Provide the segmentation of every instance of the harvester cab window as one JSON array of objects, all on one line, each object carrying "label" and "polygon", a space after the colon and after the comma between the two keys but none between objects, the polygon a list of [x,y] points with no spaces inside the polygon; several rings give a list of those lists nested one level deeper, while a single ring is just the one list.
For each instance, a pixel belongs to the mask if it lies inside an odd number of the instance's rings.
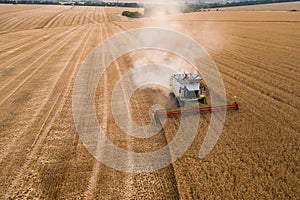
[{"label": "harvester cab window", "polygon": [[186,91],[185,93],[186,88],[180,87],[179,92],[179,93],[181,97],[185,97],[185,95]]},{"label": "harvester cab window", "polygon": [[184,97],[188,99],[194,99],[198,97],[199,90],[191,91],[189,91],[185,86],[184,91]]},{"label": "harvester cab window", "polygon": [[194,93],[195,97],[198,97],[199,93],[199,90],[195,90]]},{"label": "harvester cab window", "polygon": [[188,98],[188,91],[185,85],[184,88],[184,97],[187,98]]}]

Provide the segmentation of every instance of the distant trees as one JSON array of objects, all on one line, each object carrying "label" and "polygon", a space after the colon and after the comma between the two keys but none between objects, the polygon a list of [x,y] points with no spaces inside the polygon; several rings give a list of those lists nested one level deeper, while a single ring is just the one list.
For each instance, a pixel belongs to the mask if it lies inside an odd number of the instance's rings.
[{"label": "distant trees", "polygon": [[142,13],[136,11],[134,12],[128,11],[124,11],[123,10],[122,15],[125,16],[133,18],[138,18],[142,17]]},{"label": "distant trees", "polygon": [[[82,2],[75,0],[70,0],[68,5],[87,6],[104,6],[117,7],[115,6],[124,7],[132,7],[137,8],[142,6],[136,3],[117,2],[101,2],[103,1],[94,2],[88,1]],[[41,1],[33,0],[0,0],[0,4],[47,4],[51,5],[56,4],[60,4],[60,2],[64,2],[65,1],[53,0],[54,1],[48,0]],[[65,5],[67,5],[66,3]]]},{"label": "distant trees", "polygon": [[[201,1],[196,2],[198,3],[192,4],[186,4],[184,11],[185,12],[196,12],[201,11],[204,9],[239,6],[251,5],[264,4],[299,1],[300,0],[252,0],[244,1],[234,0],[231,2],[222,3],[224,2],[217,3],[219,2],[213,3],[204,3]],[[139,8],[144,6],[138,3],[116,2],[90,1],[70,0],[67,5],[66,2],[64,5],[88,6],[98,6],[121,7],[130,7]],[[55,0],[0,0],[0,4],[50,4],[50,5],[63,3],[65,1]],[[133,17],[133,18],[137,18],[142,16],[142,14],[137,12],[124,11],[124,16]],[[168,9],[164,10],[168,11]],[[162,8],[162,6],[159,7]]]},{"label": "distant trees", "polygon": [[53,5],[57,5],[60,3],[57,1],[42,1],[26,0],[0,0],[0,4],[40,4]]},{"label": "distant trees", "polygon": [[290,2],[299,1],[297,0],[255,0],[241,1],[235,0],[237,1],[222,3],[210,3],[192,4],[186,5],[185,13],[186,12],[195,12],[203,10],[202,9],[216,8],[227,7],[242,6],[251,5],[264,4],[277,3],[286,2]]}]

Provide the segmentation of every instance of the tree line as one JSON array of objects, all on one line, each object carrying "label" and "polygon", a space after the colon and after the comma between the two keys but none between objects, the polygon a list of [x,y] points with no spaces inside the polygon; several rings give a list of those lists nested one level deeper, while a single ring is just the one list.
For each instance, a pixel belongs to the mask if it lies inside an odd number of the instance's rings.
[{"label": "tree line", "polygon": [[196,12],[201,10],[202,9],[218,8],[227,7],[243,6],[252,5],[265,4],[278,3],[285,2],[289,2],[300,1],[298,0],[250,0],[248,1],[237,1],[222,3],[204,3],[188,4],[186,7],[185,13],[186,12]]},{"label": "tree line", "polygon": [[5,4],[38,4],[55,5],[59,5],[62,3],[64,3],[64,5],[69,5],[88,6],[104,6],[117,7],[115,6],[122,7],[132,7],[137,8],[142,6],[137,3],[133,3],[119,2],[104,2],[100,1],[98,2],[78,1],[74,1],[70,0],[69,2],[63,1],[44,1],[26,0],[0,0],[0,3]]}]

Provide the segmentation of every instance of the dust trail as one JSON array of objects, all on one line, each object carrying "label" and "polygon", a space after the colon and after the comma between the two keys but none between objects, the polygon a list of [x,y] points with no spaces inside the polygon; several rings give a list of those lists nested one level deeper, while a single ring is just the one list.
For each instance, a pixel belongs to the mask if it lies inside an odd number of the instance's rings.
[{"label": "dust trail", "polygon": [[[184,14],[186,7],[186,2],[192,3],[196,1],[192,0],[188,1],[182,0],[161,0],[153,1],[148,0],[142,1],[144,8],[144,14],[145,18],[142,23],[147,27],[159,27],[173,30],[184,34],[192,37],[202,46],[206,48],[212,49],[216,51],[221,52],[226,43],[230,42],[230,38],[224,38],[224,36],[229,30],[225,24],[217,24],[221,28],[216,29],[216,24],[211,21],[211,17],[205,13],[197,13],[197,15],[188,13]],[[203,22],[195,29],[190,29],[189,26],[193,26],[192,22],[196,20],[200,20]],[[188,20],[182,21],[182,15]]]},{"label": "dust trail", "polygon": [[181,0],[161,0],[151,1],[145,0],[147,1],[143,1],[144,9],[145,7],[144,14],[144,15],[149,17],[153,17],[157,16],[161,18],[164,16],[165,16],[176,13],[180,13],[184,11],[185,5],[185,1]]},{"label": "dust trail", "polygon": [[[151,26],[159,27],[181,32],[184,32],[184,27],[178,21],[170,19],[174,14],[176,15],[184,12],[185,6],[185,0],[156,0],[154,1],[146,0],[142,1],[144,8],[144,14],[145,18],[143,21],[143,23],[146,27]],[[165,65],[178,73],[182,73],[183,71],[196,73],[195,69],[184,60],[178,56],[172,54],[161,50],[144,50],[134,55],[136,56],[131,56],[132,64],[134,68],[144,65],[155,64]],[[168,77],[172,74],[167,74],[165,69],[163,71],[160,69],[152,68],[148,70],[157,72],[157,76],[151,78],[160,82],[168,81]],[[139,85],[139,79],[149,78],[149,73],[145,72],[140,73],[137,69],[136,71],[138,75],[134,77],[136,84]],[[170,43],[170,47],[175,42],[171,40],[167,41],[162,39],[162,43],[166,44]],[[152,37],[159,38],[159,35],[147,35],[147,37]]]},{"label": "dust trail", "polygon": [[[132,64],[133,67],[132,72],[134,74],[133,79],[137,86],[142,86],[141,84],[146,80],[152,81],[154,83],[159,83],[163,85],[169,85],[169,77],[174,73],[181,73],[185,71],[188,72],[197,73],[197,70],[193,66],[183,59],[179,57],[168,52],[163,51],[159,50],[158,51],[152,50],[143,50],[145,51],[132,53],[130,56],[133,63]],[[161,90],[163,87],[157,87],[153,85],[148,86],[149,87],[156,90]],[[164,96],[168,96],[170,91],[163,90]],[[140,66],[145,66],[149,66],[146,69]]]}]

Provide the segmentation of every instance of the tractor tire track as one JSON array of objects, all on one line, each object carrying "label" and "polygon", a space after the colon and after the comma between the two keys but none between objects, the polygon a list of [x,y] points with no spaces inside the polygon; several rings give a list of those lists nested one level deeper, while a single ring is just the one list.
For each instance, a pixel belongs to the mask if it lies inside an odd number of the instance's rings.
[{"label": "tractor tire track", "polygon": [[[100,168],[100,162],[96,159],[95,158],[95,163],[93,167],[92,174],[92,175],[90,178],[87,189],[84,194],[86,200],[87,199],[93,199],[97,198],[96,191],[97,186],[97,182],[99,178]],[[102,121],[102,125],[101,127],[104,132],[107,132],[108,120],[108,118],[107,113],[109,112],[108,107],[108,98],[109,100],[107,89],[108,89],[107,86],[108,81],[107,76],[105,73],[103,77],[104,78],[103,93],[103,101],[104,99],[102,110],[103,108],[101,123]],[[99,155],[102,153],[101,150],[102,149],[97,148],[97,153],[95,154]],[[101,146],[99,145],[99,143],[97,147]],[[98,142],[102,142],[100,141],[98,140]]]},{"label": "tractor tire track", "polygon": [[[15,79],[13,79],[10,81],[0,89],[2,92],[4,98],[0,99],[0,106],[8,99],[17,91],[21,88],[23,84],[27,82],[34,74],[42,68],[44,63],[45,63],[50,59],[51,55],[55,55],[54,54],[59,51],[56,48],[62,46],[68,42],[71,41],[72,38],[68,38],[67,40],[64,40],[58,43],[45,53],[41,56],[34,62],[21,72],[20,76],[19,74]],[[14,81],[15,83],[16,81],[16,79],[20,78],[22,74],[24,77],[26,70],[32,66],[34,66],[35,62],[37,62],[45,57],[46,54],[48,57],[48,58],[43,60],[43,63],[30,72],[29,71],[29,75],[26,75],[25,78],[24,78],[20,80],[21,84],[20,82],[16,87],[15,85],[8,87],[7,86]],[[71,32],[75,30],[73,28]],[[56,49],[56,50],[53,51],[53,49]],[[49,52],[51,52],[52,50],[52,53]],[[4,89],[5,87],[5,91]],[[6,92],[6,96],[5,94]]]},{"label": "tractor tire track", "polygon": [[[89,180],[88,186],[85,192],[84,193],[85,198],[88,199],[93,199],[97,198],[96,192],[97,188],[98,181],[100,170],[100,165],[99,161],[95,159],[95,162],[93,167],[91,176]],[[105,72],[104,76],[103,95],[104,104],[103,102],[102,123],[102,128],[105,130],[107,130],[107,125],[108,115],[107,117],[108,109],[108,99],[110,99],[107,92],[108,88],[107,85],[108,81],[106,73]],[[108,34],[106,25],[102,24],[100,24],[101,28],[101,37],[103,41],[105,37],[106,38],[109,37],[109,34]],[[97,154],[101,154],[101,152],[100,152],[97,147]]]},{"label": "tractor tire track", "polygon": [[30,54],[31,55],[34,53],[38,52],[42,49],[47,45],[55,43],[55,41],[63,37],[69,33],[70,33],[76,29],[74,28],[65,31],[57,35],[53,38],[51,38],[43,44],[41,46],[37,46],[32,49],[31,49],[25,53],[21,54],[22,55],[21,59],[20,57],[13,57],[0,65],[1,69],[2,70],[9,67],[7,67],[5,66],[17,65],[15,64],[22,61],[23,63],[26,59],[30,58]]},{"label": "tractor tire track", "polygon": [[[27,52],[29,48],[30,49],[28,53],[30,52],[34,53],[34,51],[32,48],[32,46],[37,46],[44,41],[45,41],[45,38],[50,38],[57,34],[56,30],[49,30],[45,35],[45,33],[38,35],[34,35],[31,37],[26,37],[22,39],[15,42],[12,42],[5,46],[3,46],[2,50],[4,53],[0,55],[0,59],[4,59],[9,60],[15,57],[13,54],[16,52]],[[5,69],[8,67],[4,67],[0,69],[0,72]],[[35,40],[34,41],[34,42],[31,41]]]},{"label": "tractor tire track", "polygon": [[[44,32],[36,31],[35,32],[36,35],[30,35],[33,37],[25,37],[15,38],[15,40],[11,41],[11,40],[8,42],[2,44],[4,45],[1,45],[2,51],[6,51],[11,49],[12,48],[16,48],[20,46],[18,45],[24,45],[22,46],[28,45],[30,44],[26,44],[31,41],[32,41],[32,38],[40,38],[51,34],[55,32],[55,29],[48,29],[46,30],[51,32],[47,32],[45,36],[45,33]],[[11,34],[15,34],[18,32],[12,32],[14,33],[9,33]]]},{"label": "tractor tire track", "polygon": [[[102,168],[97,160],[95,160],[95,164],[94,164],[92,172],[92,176],[90,177],[89,184],[86,191],[85,192],[85,197],[88,199],[93,199],[99,197],[96,195],[97,191],[98,179],[99,173]],[[102,114],[104,124],[102,125],[107,128],[107,115],[108,111],[107,107],[108,101],[108,96],[107,92],[108,88],[107,86],[108,84],[107,79],[105,74],[104,76],[104,85],[103,89],[104,89],[103,93],[104,103],[104,109],[103,107],[104,112]],[[107,37],[111,34],[108,33],[108,27],[109,23],[105,23],[102,27],[102,35],[106,35],[103,37]],[[116,61],[114,64],[117,70],[117,75],[120,79],[121,77],[120,66]],[[133,182],[131,178],[130,178],[125,182],[127,182],[126,187],[130,187],[132,186]],[[106,13],[102,10],[103,15],[106,17],[104,17],[107,21]],[[123,87],[124,86],[120,86],[122,87],[123,95],[125,95],[125,91]],[[129,149],[132,149],[129,142],[126,143],[129,145]],[[125,196],[130,197],[130,193]],[[110,55],[113,55],[112,51]],[[129,190],[131,190],[127,188],[127,192]],[[133,159],[130,159],[129,157],[129,161]],[[111,51],[111,48],[108,50]],[[102,152],[97,152],[100,153]]]},{"label": "tractor tire track", "polygon": [[[67,86],[64,90],[63,94],[58,94],[47,115],[42,125],[39,130],[35,139],[32,145],[30,153],[25,157],[27,157],[26,161],[20,169],[18,174],[13,181],[10,186],[6,193],[6,199],[12,194],[25,172],[28,168],[36,159],[36,155],[43,142],[47,136],[51,128],[53,123],[57,118],[61,111],[65,103],[66,97],[69,91]],[[74,55],[86,38],[84,37],[92,32],[92,27],[80,38],[82,38],[75,49],[75,50],[65,66],[64,71],[63,69],[59,77],[55,86],[58,87],[58,85],[65,85],[66,79],[67,79],[67,85],[70,86],[72,78],[74,77],[76,70],[70,68],[68,69],[67,67],[71,61]],[[82,54],[77,61],[74,68],[78,68],[79,63],[82,56]],[[49,95],[49,96],[53,97],[53,94]],[[65,73],[65,70],[70,71]],[[54,93],[54,87],[52,91]]]},{"label": "tractor tire track", "polygon": [[73,6],[65,10],[63,10],[59,12],[54,15],[53,16],[55,17],[51,17],[47,22],[46,20],[45,24],[41,27],[46,28],[51,28],[55,27],[53,26],[55,22],[59,21],[58,19],[60,18],[63,13],[68,12],[75,7],[73,7]]},{"label": "tractor tire track", "polygon": [[[0,164],[4,158],[9,154],[12,148],[20,137],[25,133],[27,132],[27,131],[37,119],[38,116],[40,116],[40,114],[48,102],[46,101],[45,100],[42,104],[36,111],[33,115],[33,116],[23,129],[15,136],[9,144],[10,145],[5,146],[0,155]],[[61,81],[61,78],[63,74],[66,70],[66,67],[69,65],[70,59],[69,59],[67,63],[61,70],[55,81],[55,83],[50,89],[50,91],[47,96],[46,99],[50,99],[50,98],[53,94],[52,92],[56,90],[55,89],[57,86],[59,81]],[[76,52],[72,52],[74,53],[69,57],[72,58],[74,54]],[[62,44],[63,47],[66,44]],[[70,41],[72,39],[71,37]],[[74,36],[75,38],[75,35]]]},{"label": "tractor tire track", "polygon": [[[179,198],[179,192],[177,187],[177,183],[175,175],[173,166],[171,164],[167,169],[163,169],[159,172],[150,173],[144,174],[136,174],[138,175],[130,174],[124,174],[122,179],[125,181],[123,185],[127,188],[126,189],[124,188],[125,193],[123,193],[124,197],[128,198],[132,198],[138,194],[135,193],[137,193],[136,189],[133,185],[139,184],[143,179],[142,177],[147,178],[153,181],[163,181],[156,178],[157,174],[168,174],[165,176],[169,177],[169,179],[164,181],[168,182],[162,187],[168,187],[167,183],[172,184],[172,188],[169,193],[165,194],[166,195],[165,197],[170,196],[168,197],[172,196],[172,198]],[[122,72],[124,68],[128,65],[128,61],[124,58],[119,58],[122,60],[118,60],[120,61],[114,63],[115,68],[116,66],[117,75],[120,79],[122,76]],[[130,151],[133,151],[133,147],[134,141],[131,139],[127,138],[126,145],[127,143],[126,149]],[[119,31],[119,27],[110,27],[110,32],[115,33],[113,32]],[[133,158],[128,157],[127,162],[131,163],[132,167],[134,165],[133,160]],[[121,88],[123,95],[126,95],[126,91],[124,87],[121,84]],[[167,143],[165,135],[162,142],[162,140],[159,142]],[[94,173],[92,174],[98,174],[96,173],[92,172]],[[129,81],[131,80],[126,80]]]},{"label": "tractor tire track", "polygon": [[[65,45],[72,40],[72,37],[73,39],[76,35],[77,34],[81,33],[82,31],[83,30],[79,30],[73,33],[75,34],[68,40],[63,42],[60,42],[59,45],[62,45],[60,47],[56,49],[56,51],[51,53],[51,55],[52,55],[56,52],[58,51]],[[32,122],[38,117],[37,114],[38,113],[43,109],[41,107],[40,110],[38,110],[34,116],[33,114]],[[59,80],[60,76],[57,78],[57,82]],[[50,94],[47,96],[49,97],[52,95]],[[3,157],[1,155],[1,161]],[[50,57],[51,57],[50,55],[49,58],[47,59],[51,59]],[[62,69],[60,73],[64,72],[62,71]],[[22,85],[20,87],[24,85],[22,83]],[[65,69],[65,68],[66,67],[62,68]],[[55,86],[56,85],[52,86],[55,87]],[[29,123],[28,126],[30,125]],[[4,152],[7,153],[9,152]],[[53,91],[55,91],[54,89]],[[23,131],[25,131],[24,129]]]},{"label": "tractor tire track", "polygon": [[[170,173],[170,178],[168,181],[170,185],[171,183],[174,189],[173,192],[175,193],[171,194],[174,196],[171,198],[180,198],[180,191],[179,191],[177,178],[173,163],[171,163],[166,170],[167,172],[165,173]],[[115,32],[124,31],[123,27],[115,24],[114,22],[113,25],[113,26],[109,27],[113,30],[115,30]],[[161,142],[166,145],[167,145],[169,141],[168,140],[165,132],[163,128],[161,133],[163,136],[163,137]],[[130,181],[132,185],[136,185],[137,184],[134,178],[134,176],[133,176],[128,180]],[[121,73],[120,66],[117,66],[118,72],[119,77],[121,78]],[[129,144],[132,143],[131,145],[134,144],[133,141],[128,141]],[[123,87],[122,86],[122,90],[125,95],[125,91]],[[172,157],[171,153],[170,151],[168,156]],[[133,150],[133,146],[130,146],[131,150]],[[133,82],[135,82],[132,80],[128,80]],[[125,62],[128,62],[126,59]],[[160,172],[163,173],[165,172]],[[139,115],[141,115],[140,113]]]}]

